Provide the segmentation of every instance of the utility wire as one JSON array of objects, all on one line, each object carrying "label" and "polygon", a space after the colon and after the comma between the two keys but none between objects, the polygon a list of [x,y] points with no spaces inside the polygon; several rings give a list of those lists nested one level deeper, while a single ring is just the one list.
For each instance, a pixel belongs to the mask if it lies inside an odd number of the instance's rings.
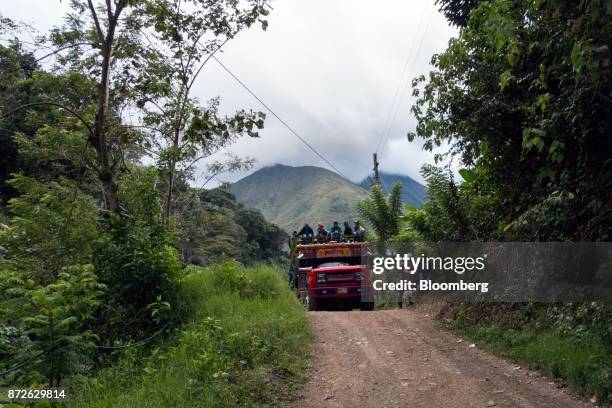
[{"label": "utility wire", "polygon": [[384,180],[384,177],[380,177],[380,181],[382,185],[382,188],[383,192],[386,192],[386,194],[389,194],[391,190],[389,189]]},{"label": "utility wire", "polygon": [[[395,89],[389,110],[386,115],[381,134],[377,145],[375,151],[378,154],[380,150],[382,142],[387,132],[387,129],[390,125],[390,121],[392,113],[394,110],[404,78],[408,68],[411,64],[412,57],[416,41],[415,42],[416,36],[413,36],[412,35],[405,62]],[[419,22],[415,31],[416,33],[420,33],[421,27],[424,19],[419,19]],[[423,9],[425,12],[426,6]]]},{"label": "utility wire", "polygon": [[[385,149],[386,143],[390,135],[393,124],[394,123],[400,108],[406,91],[410,83],[410,79],[408,76],[404,85],[403,89],[395,107],[391,120],[388,125],[382,143],[380,143],[380,152],[377,151],[379,157],[381,157]],[[434,13],[435,7],[430,10],[425,27],[421,33],[420,39],[410,67],[409,73],[413,71],[422,47],[425,36],[429,29],[430,23]]]},{"label": "utility wire", "polygon": [[109,349],[109,350],[129,348],[131,347],[144,345],[152,340],[163,332],[165,328],[170,324],[168,323],[167,323],[160,329],[155,333],[149,337],[143,340],[142,340],[132,343],[124,345],[116,346],[109,346],[97,345],[96,347],[99,349]]},{"label": "utility wire", "polygon": [[64,346],[58,346],[58,344],[64,339],[60,339],[55,341],[49,349],[41,351],[32,357],[0,373],[0,378],[5,376],[26,366],[35,361],[44,354],[49,353],[59,348],[61,348]]},{"label": "utility wire", "polygon": [[306,140],[301,136],[277,114],[259,97],[243,82],[226,66],[214,55],[212,55],[212,58],[231,76],[246,90],[264,107],[277,119],[295,136],[305,145],[320,158],[341,176],[347,178],[343,173],[326,158],[320,153]]},{"label": "utility wire", "polygon": [[[0,373],[0,378],[5,376],[26,366],[35,361],[44,354],[52,352],[56,349],[65,347],[65,345],[58,347],[58,343],[64,339],[61,339],[57,341],[48,349],[38,353],[32,357]],[[115,350],[129,348],[137,346],[141,346],[148,343],[163,332],[169,325],[169,322],[160,329],[148,338],[133,343],[117,346],[109,346],[97,345],[96,348],[101,349],[111,350]]]},{"label": "utility wire", "polygon": [[25,366],[26,366],[36,360],[44,354],[48,352],[49,351],[45,350],[37,354],[33,357],[8,369],[0,374],[0,378],[1,378]]}]

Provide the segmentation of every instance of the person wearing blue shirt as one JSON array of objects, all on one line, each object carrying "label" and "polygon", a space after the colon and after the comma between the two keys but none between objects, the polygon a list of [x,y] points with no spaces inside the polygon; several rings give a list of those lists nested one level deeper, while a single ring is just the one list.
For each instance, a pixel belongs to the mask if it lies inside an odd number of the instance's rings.
[{"label": "person wearing blue shirt", "polygon": [[342,238],[342,230],[337,221],[334,221],[332,226],[330,228],[329,232],[330,236],[330,240],[339,242]]}]

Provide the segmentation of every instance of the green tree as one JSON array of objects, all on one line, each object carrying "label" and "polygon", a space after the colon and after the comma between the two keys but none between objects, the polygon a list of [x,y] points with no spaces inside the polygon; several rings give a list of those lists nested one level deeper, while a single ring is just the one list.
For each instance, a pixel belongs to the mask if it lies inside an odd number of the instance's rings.
[{"label": "green tree", "polygon": [[213,2],[201,0],[191,0],[182,2],[170,1],[148,2],[144,10],[149,25],[156,27],[147,34],[148,40],[157,46],[147,51],[152,54],[142,78],[133,88],[136,103],[143,111],[143,129],[150,136],[145,141],[145,149],[155,160],[165,179],[164,215],[167,221],[171,217],[177,178],[191,179],[196,164],[234,141],[236,137],[244,135],[257,136],[257,129],[263,128],[263,112],[248,112],[242,109],[230,116],[219,115],[220,98],[214,98],[204,105],[191,95],[193,87],[204,67],[218,50],[241,30],[259,21],[263,29],[267,28],[265,1],[251,0],[241,2],[222,0]]},{"label": "green tree", "polygon": [[[82,82],[76,72],[58,76],[40,69],[39,64],[32,53],[24,49],[23,43],[16,39],[8,39],[8,46],[0,46],[0,117],[5,116],[0,121],[0,201],[4,204],[18,193],[8,183],[14,172],[25,171],[30,175],[41,177],[68,175],[72,178],[78,171],[73,167],[65,167],[68,163],[58,152],[62,151],[68,143],[61,147],[56,147],[54,157],[23,155],[22,146],[32,142],[38,131],[44,128],[46,133],[55,128],[57,136],[61,131],[75,133],[82,139],[82,125],[74,126],[74,117],[70,118],[51,106],[42,105],[29,106],[38,102],[42,97],[68,104],[82,96]],[[28,106],[28,109],[22,109],[3,115],[17,106]]]},{"label": "green tree", "polygon": [[[81,370],[92,352],[96,337],[88,327],[100,302],[100,297],[106,288],[98,282],[92,265],[73,265],[62,270],[55,282],[47,285],[35,285],[32,281],[24,280],[20,275],[3,268],[0,274],[0,344],[11,353],[1,363],[2,371],[7,370],[7,376],[2,379],[4,386],[27,382],[40,382],[38,375],[43,375],[50,387],[60,386],[63,379]],[[13,370],[25,363],[29,364],[25,370]],[[10,350],[11,345],[18,345],[22,348]]]},{"label": "green tree", "polygon": [[234,258],[246,264],[264,260],[273,260],[281,258],[288,238],[287,234],[277,226],[268,222],[263,216],[259,210],[248,208],[237,202],[228,185],[226,184],[214,189],[200,191],[198,198],[189,205],[182,218],[180,245],[184,261],[199,264],[208,264],[228,258]]},{"label": "green tree", "polygon": [[32,315],[23,319],[23,323],[28,327],[27,331],[37,349],[45,352],[41,371],[47,377],[49,386],[60,386],[62,379],[74,373],[86,355],[90,355],[95,343],[96,336],[83,324],[92,319],[105,287],[97,282],[97,278],[93,271],[93,265],[82,266],[78,265],[66,268],[60,274],[57,282],[32,291],[29,303],[26,308]]},{"label": "green tree", "polygon": [[398,181],[392,188],[386,199],[383,192],[379,186],[373,186],[369,195],[357,203],[357,211],[373,229],[377,236],[377,239],[384,242],[388,240],[399,233],[400,227],[400,216],[402,212],[401,191],[401,185]]},{"label": "green tree", "polygon": [[[460,158],[472,176],[467,190],[476,207],[490,204],[490,213],[497,214],[495,223],[488,216],[476,232],[479,238],[498,238],[508,233],[515,239],[607,240],[612,238],[612,219],[610,215],[612,169],[609,165],[609,154],[612,143],[612,84],[609,46],[612,42],[612,21],[610,4],[596,0],[576,2],[555,1],[519,2],[508,0],[482,1],[471,7],[466,25],[443,53],[431,58],[435,69],[426,77],[414,81],[414,92],[418,99],[412,110],[418,121],[416,133],[408,135],[410,140],[417,136],[423,138],[425,148],[431,150],[444,144],[452,146],[447,154]],[[465,2],[441,1],[451,8]],[[546,216],[535,216],[534,212],[550,213]],[[478,219],[476,213],[468,218]]]},{"label": "green tree", "polygon": [[159,329],[159,321],[152,319],[150,305],[157,302],[159,298],[172,304],[174,300],[175,286],[182,268],[179,255],[176,249],[178,234],[174,228],[161,222],[162,216],[161,195],[157,188],[159,175],[155,168],[134,166],[119,179],[118,197],[122,204],[123,216],[111,214],[104,223],[100,223],[99,232],[100,236],[93,244],[93,263],[99,278],[109,289],[105,297],[96,324],[96,332],[104,334],[110,344],[117,339],[124,341],[130,337],[141,337]]},{"label": "green tree", "polygon": [[[23,98],[22,93],[18,92],[15,85],[21,79],[30,77],[36,68],[33,55],[24,53],[20,44],[15,42],[9,46],[0,46],[0,107],[6,107],[9,103],[8,97],[12,100],[19,100]],[[15,116],[8,120],[3,121],[0,130],[0,200],[5,201],[16,193],[7,183],[11,173],[15,172],[18,168],[17,149],[17,144],[11,139],[14,133],[25,130],[25,117],[24,119],[25,112],[21,112],[19,116]]]},{"label": "green tree", "polygon": [[98,237],[96,225],[98,217],[98,210],[93,198],[80,192],[73,181],[65,179],[44,184],[29,177],[17,175],[9,182],[21,195],[10,200],[9,207],[12,216],[10,226],[7,230],[0,232],[0,241],[8,250],[7,255],[27,277],[41,283],[50,283],[57,279],[63,267],[68,265],[91,262],[92,248],[93,241]]},{"label": "green tree", "polygon": [[[88,144],[95,152],[95,172],[103,194],[105,208],[114,214],[120,214],[117,179],[134,143],[145,139],[144,130],[150,131],[149,143],[141,143],[140,148],[155,146],[161,161],[168,171],[168,195],[171,196],[175,165],[213,151],[230,140],[232,134],[252,133],[252,129],[263,127],[262,114],[248,114],[242,111],[229,118],[221,118],[217,113],[218,102],[214,102],[203,108],[188,94],[205,62],[203,55],[210,54],[242,28],[249,26],[267,13],[262,2],[251,0],[240,2],[225,0],[214,1],[190,0],[181,2],[161,1],[107,1],[78,0],[70,2],[73,12],[68,15],[63,26],[54,28],[42,46],[50,45],[57,47],[48,55],[56,57],[58,63],[54,69],[58,72],[77,72],[91,85],[86,96],[77,101],[38,97],[33,102],[5,107],[2,119],[31,108],[43,106],[61,110],[77,120]],[[143,124],[122,123],[122,115],[133,116],[143,118]]]},{"label": "green tree", "polygon": [[288,235],[281,229],[277,226],[268,222],[264,217],[260,210],[254,209],[239,205],[239,207],[235,212],[236,222],[244,229],[246,236],[247,246],[243,249],[241,258],[249,263],[263,260],[276,259],[280,259],[283,254],[282,250],[288,240]]},{"label": "green tree", "polygon": [[484,211],[475,209],[473,205],[476,198],[468,187],[468,182],[458,185],[454,180],[453,174],[449,170],[430,165],[425,165],[421,172],[426,181],[429,200],[424,203],[420,209],[409,208],[407,214],[401,218],[405,226],[404,234],[413,231],[425,240],[431,242],[454,241],[466,241],[478,239],[478,235],[474,227],[483,224]]}]

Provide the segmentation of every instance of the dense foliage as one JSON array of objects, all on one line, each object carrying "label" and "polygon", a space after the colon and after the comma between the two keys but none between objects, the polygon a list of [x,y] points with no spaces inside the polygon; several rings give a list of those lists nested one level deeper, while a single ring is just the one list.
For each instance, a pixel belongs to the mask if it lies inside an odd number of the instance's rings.
[{"label": "dense foliage", "polygon": [[69,406],[80,407],[235,407],[240,406],[259,407],[282,406],[281,398],[286,400],[295,393],[296,385],[305,379],[306,367],[311,341],[310,327],[302,306],[286,284],[284,271],[270,267],[255,267],[245,268],[233,262],[227,262],[211,267],[189,267],[177,290],[181,301],[177,305],[183,325],[164,341],[155,342],[152,353],[147,355],[133,349],[124,351],[118,364],[103,370],[95,380],[76,379],[74,396]]},{"label": "dense foliage", "polygon": [[[61,25],[27,43],[19,40],[31,34],[28,26],[0,17],[0,129],[0,385],[67,385],[76,374],[90,375],[117,357],[113,351],[166,331],[179,321],[179,287],[186,262],[208,264],[227,257],[250,262],[282,257],[287,236],[277,227],[266,222],[260,213],[238,204],[225,188],[208,191],[192,187],[197,163],[244,135],[255,137],[265,118],[262,113],[239,110],[228,118],[219,114],[220,98],[203,105],[189,92],[213,52],[243,29],[259,22],[265,30],[267,10],[261,1],[103,1],[71,0],[72,9]],[[253,161],[234,157],[203,166],[205,181],[223,172],[247,168]],[[219,203],[219,196],[226,196],[227,203]]]},{"label": "dense foliage", "polygon": [[220,187],[214,189],[202,191],[199,195],[195,205],[190,205],[184,213],[181,222],[181,235],[180,246],[184,260],[196,264],[207,264],[220,261],[226,258],[234,258],[245,264],[274,259],[280,260],[285,254],[283,250],[288,240],[288,234],[275,225],[268,222],[259,210],[247,207],[237,202],[228,185],[224,184]]},{"label": "dense foliage", "polygon": [[[448,194],[441,194],[440,174],[427,169],[424,174],[440,198],[431,200],[432,216],[438,222],[440,213],[436,208],[453,207],[443,235],[435,234],[435,239],[606,240],[612,239],[612,170],[610,159],[612,148],[612,83],[609,46],[612,42],[612,5],[597,0],[576,2],[556,1],[519,2],[506,0],[483,1],[473,8],[465,1],[441,1],[445,10],[465,14],[466,6],[470,9],[469,18],[457,38],[451,40],[446,51],[432,58],[434,69],[427,78],[421,77],[414,82],[414,92],[418,99],[412,110],[419,122],[415,133],[408,136],[423,138],[427,149],[450,143],[449,154],[459,159],[467,168],[461,172],[464,182],[457,186],[452,179],[447,180]],[[468,231],[462,217],[472,226]]]}]

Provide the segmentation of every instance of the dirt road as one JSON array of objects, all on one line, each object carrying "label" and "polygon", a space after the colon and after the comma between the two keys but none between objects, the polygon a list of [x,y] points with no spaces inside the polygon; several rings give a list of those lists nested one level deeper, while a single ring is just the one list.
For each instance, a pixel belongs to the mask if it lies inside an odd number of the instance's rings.
[{"label": "dirt road", "polygon": [[468,342],[439,329],[424,308],[367,312],[313,312],[309,314],[315,333],[315,340],[311,377],[298,400],[293,403],[295,407],[425,407],[429,408],[466,407],[593,407],[593,405],[573,398],[549,380],[481,350]]}]

